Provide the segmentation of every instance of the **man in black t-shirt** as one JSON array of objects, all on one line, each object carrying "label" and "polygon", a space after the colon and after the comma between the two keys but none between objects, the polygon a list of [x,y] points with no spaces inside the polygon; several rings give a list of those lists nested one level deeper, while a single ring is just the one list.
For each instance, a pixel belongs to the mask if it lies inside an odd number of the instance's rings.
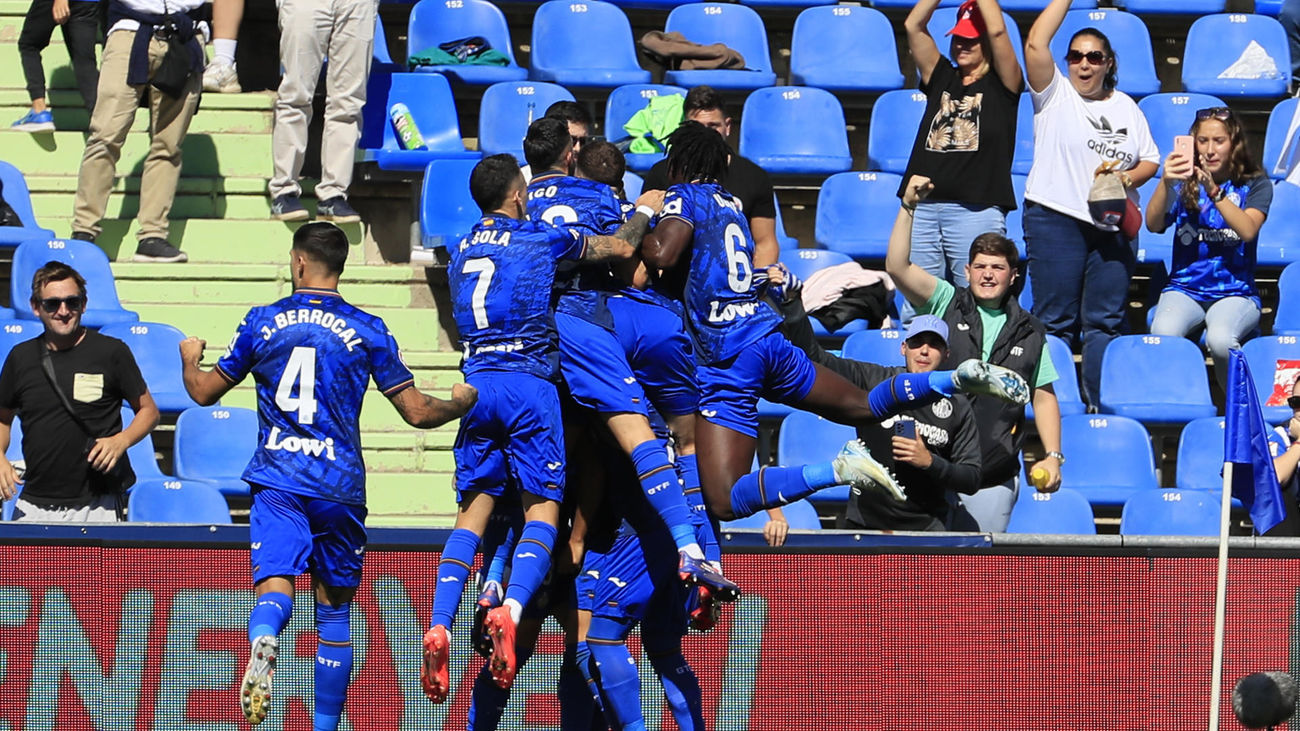
[{"label": "man in black t-shirt", "polygon": [[[726,177],[722,181],[722,187],[742,202],[742,210],[748,221],[755,243],[753,266],[757,268],[773,264],[779,259],[779,243],[776,237],[775,221],[776,213],[773,189],[767,173],[752,161],[738,155],[732,155]],[[698,122],[716,131],[725,138],[730,137],[732,118],[726,115],[721,95],[710,86],[696,86],[688,92],[683,105],[684,119]],[[661,160],[648,171],[644,179],[643,190],[666,190],[669,186],[666,160]]]},{"label": "man in black t-shirt", "polygon": [[[0,371],[0,497],[11,498],[21,485],[22,492],[14,507],[14,520],[57,522],[113,521],[124,519],[124,490],[135,482],[125,452],[154,429],[160,415],[129,348],[122,342],[86,329],[80,322],[87,302],[85,280],[69,265],[50,261],[33,276],[31,306],[45,328],[42,335],[14,346]],[[3,454],[9,446],[14,417],[22,419],[25,475],[21,475]],[[121,422],[121,402],[128,402],[136,414],[125,430]],[[58,387],[78,418],[74,418],[51,383],[45,365],[47,357]]]}]

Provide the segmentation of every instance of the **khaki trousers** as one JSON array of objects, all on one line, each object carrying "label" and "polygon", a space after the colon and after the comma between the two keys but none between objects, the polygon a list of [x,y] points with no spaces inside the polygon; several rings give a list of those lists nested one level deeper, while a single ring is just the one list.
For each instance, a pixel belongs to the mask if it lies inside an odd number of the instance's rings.
[{"label": "khaki trousers", "polygon": [[321,179],[314,192],[319,201],[346,195],[351,181],[373,48],[377,0],[281,0],[279,4],[280,56],[284,72],[274,108],[273,147],[273,176],[268,186],[271,197],[302,194],[299,181],[308,142],[308,129],[312,114],[312,102],[323,61],[328,58],[326,102],[321,151]]},{"label": "khaki trousers", "polygon": [[[100,222],[105,212],[122,146],[133,122],[142,94],[148,94],[151,144],[143,166],[140,194],[138,239],[168,238],[168,216],[174,200],[182,163],[181,146],[198,105],[203,75],[195,72],[189,80],[185,92],[177,99],[147,85],[127,85],[126,80],[135,31],[110,32],[104,46],[95,108],[91,118],[90,131],[79,172],[72,231],[96,236],[101,232]],[[148,47],[149,73],[153,75],[167,50],[166,42],[153,38]]]}]

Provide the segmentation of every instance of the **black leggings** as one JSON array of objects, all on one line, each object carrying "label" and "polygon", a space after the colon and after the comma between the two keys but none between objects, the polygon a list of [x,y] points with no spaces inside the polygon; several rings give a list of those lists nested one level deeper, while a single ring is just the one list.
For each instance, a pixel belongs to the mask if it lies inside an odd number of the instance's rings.
[{"label": "black leggings", "polygon": [[[62,33],[72,63],[77,84],[87,109],[92,112],[95,106],[98,77],[95,48],[99,32],[100,2],[70,0],[69,5],[70,16],[62,25]],[[55,26],[52,10],[54,0],[33,0],[24,21],[18,42],[22,68],[30,97],[34,99],[46,97],[45,73],[40,54],[48,46]]]}]

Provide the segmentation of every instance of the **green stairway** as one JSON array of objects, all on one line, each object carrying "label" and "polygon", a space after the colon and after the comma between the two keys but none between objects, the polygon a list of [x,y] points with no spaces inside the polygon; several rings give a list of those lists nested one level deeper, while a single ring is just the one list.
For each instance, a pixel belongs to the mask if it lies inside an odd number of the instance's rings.
[{"label": "green stairway", "polygon": [[[141,109],[124,147],[100,243],[112,259],[122,305],[140,313],[142,320],[164,322],[209,341],[204,363],[213,364],[250,306],[268,303],[291,292],[286,258],[294,226],[270,220],[266,186],[271,170],[272,93],[232,95],[205,94],[185,142],[182,178],[172,212],[171,240],[190,256],[188,264],[133,264],[140,170],[148,144],[148,110]],[[371,389],[360,414],[371,525],[450,525],[455,516],[452,449],[456,424],[428,431],[409,428],[383,396]],[[404,250],[402,242],[374,241],[386,231],[404,232],[406,227],[387,219],[375,230],[363,224],[344,227],[354,245],[340,291],[349,301],[384,319],[402,346],[404,358],[422,389],[443,397],[459,379],[459,354],[451,350],[440,328],[424,270],[405,263],[386,263],[379,252]],[[40,135],[0,130],[3,140],[0,157],[26,173],[38,222],[61,235],[68,234],[88,114],[81,105],[60,32],[42,56],[50,79],[49,99],[59,131]],[[0,124],[6,126],[25,112],[28,104],[16,43],[28,4],[22,0],[0,0]],[[226,405],[256,408],[251,382],[240,385],[222,401]],[[384,211],[402,210],[410,189],[398,185]],[[304,201],[310,210],[316,202],[308,197]]]}]

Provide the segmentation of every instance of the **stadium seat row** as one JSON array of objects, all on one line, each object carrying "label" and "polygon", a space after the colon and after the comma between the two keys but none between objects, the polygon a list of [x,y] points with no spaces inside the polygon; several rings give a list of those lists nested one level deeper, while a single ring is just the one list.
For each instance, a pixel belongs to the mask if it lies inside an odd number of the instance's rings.
[{"label": "stadium seat row", "polygon": [[[421,72],[444,73],[462,83],[478,85],[529,78],[577,88],[607,88],[650,81],[650,72],[639,66],[630,24],[622,9],[615,2],[551,0],[538,6],[532,24],[530,70],[517,66],[504,14],[487,0],[423,0],[414,6],[408,22],[408,55],[462,38],[480,35],[509,58],[509,66],[448,65],[419,67]],[[902,88],[905,81],[898,64],[897,34],[886,16],[875,8],[814,2],[797,17],[791,41],[790,69],[792,83],[840,91],[873,92]],[[1272,16],[1237,14],[1208,14],[1196,20],[1189,31],[1182,67],[1184,89],[1188,91],[1247,97],[1280,96],[1286,92],[1289,50],[1282,27]],[[663,29],[702,44],[721,43],[743,55],[746,68],[730,70],[667,70],[665,83],[690,87],[704,83],[721,89],[752,90],[776,84],[765,23],[758,12],[744,4],[674,3]],[[1118,88],[1137,97],[1159,91],[1150,34],[1140,16],[1120,10],[1095,8],[1095,3],[1076,2],[1052,43],[1053,57],[1062,58],[1073,31],[1090,26],[1106,31],[1123,63]],[[936,11],[928,28],[937,40],[955,23],[953,10]],[[1224,73],[1248,55],[1251,61],[1271,60],[1275,74],[1265,64],[1241,73]],[[1180,2],[1180,13],[1221,13],[1223,2],[1207,3],[1217,10],[1190,10]],[[1038,3],[1004,5],[1005,11],[1034,10]],[[1021,39],[1017,22],[1005,15],[1012,38]]]},{"label": "stadium seat row", "polygon": [[[1219,534],[1221,515],[1219,485],[1213,490],[1183,489],[1179,488],[1143,491],[1134,494],[1123,503],[1119,532],[1124,535],[1215,536]],[[1080,491],[1069,488],[1062,488],[1053,494],[1022,489],[1012,511],[1007,533],[1023,533],[1090,535],[1096,533],[1095,514],[1088,500]]]}]

